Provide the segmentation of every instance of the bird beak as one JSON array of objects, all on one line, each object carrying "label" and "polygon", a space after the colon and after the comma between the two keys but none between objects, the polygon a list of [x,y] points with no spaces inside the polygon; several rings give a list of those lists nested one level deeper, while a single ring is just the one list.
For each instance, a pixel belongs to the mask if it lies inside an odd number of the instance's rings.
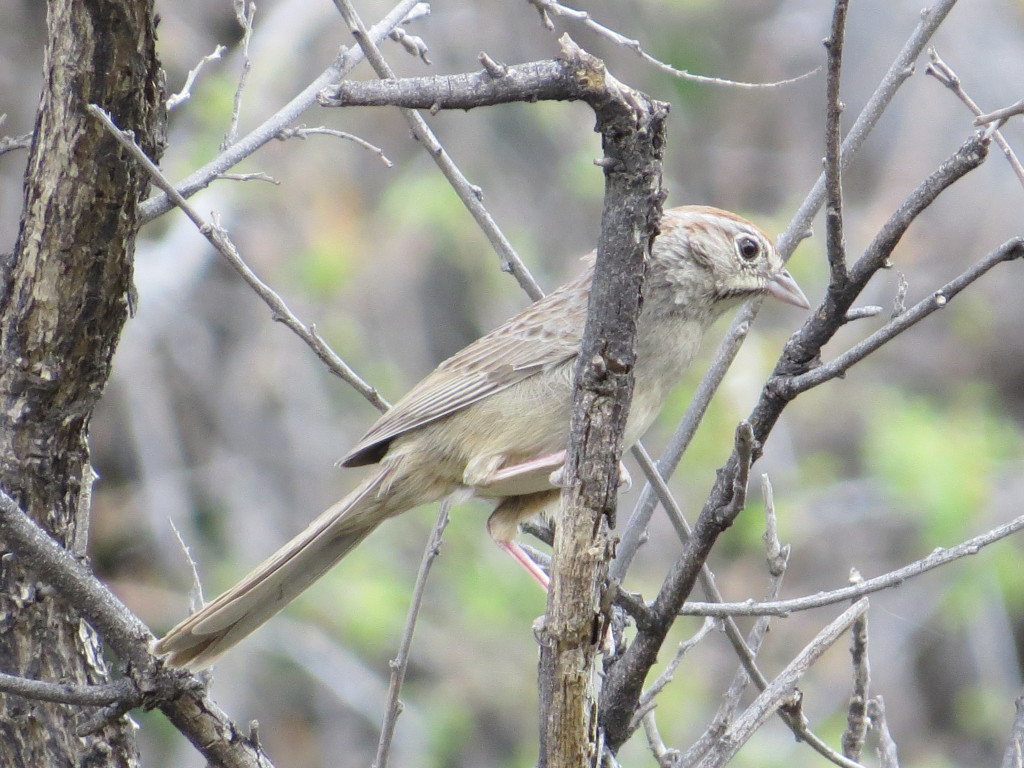
[{"label": "bird beak", "polygon": [[772,276],[769,280],[767,288],[769,294],[780,301],[805,309],[810,309],[811,306],[807,298],[796,282],[787,270],[782,270]]}]

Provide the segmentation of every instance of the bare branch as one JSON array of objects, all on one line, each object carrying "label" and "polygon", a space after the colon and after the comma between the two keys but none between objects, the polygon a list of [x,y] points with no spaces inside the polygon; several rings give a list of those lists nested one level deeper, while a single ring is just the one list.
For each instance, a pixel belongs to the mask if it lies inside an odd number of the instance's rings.
[{"label": "bare branch", "polygon": [[214,60],[219,60],[226,51],[226,47],[218,44],[213,52],[203,57],[192,70],[189,71],[182,89],[178,92],[168,97],[166,107],[169,112],[173,110],[191,98],[191,90],[198,76],[205,65]]},{"label": "bare branch", "polygon": [[929,48],[929,55],[931,62],[925,72],[932,76],[956,95],[976,117],[974,125],[989,125],[994,139],[1006,158],[1020,182],[1024,185],[1024,167],[1008,142],[998,129],[1018,108],[1024,109],[1024,101],[1019,102],[1013,106],[985,115],[977,104],[963,89],[960,79],[948,64],[941,59],[934,48]]},{"label": "bare branch", "polygon": [[[900,88],[913,72],[915,61],[957,1],[941,0],[934,7],[922,13],[921,21],[896,57],[858,117],[842,145],[841,168],[846,168]],[[698,427],[715,393],[743,343],[761,305],[761,299],[755,299],[740,310],[714,355],[712,363],[691,399],[685,414],[658,463],[660,474],[666,478],[673,474]],[[808,236],[812,220],[824,200],[825,181],[822,173],[776,244],[779,252],[787,260],[801,240]],[[613,574],[624,574],[652,514],[657,498],[648,484],[641,494],[633,514],[626,526]],[[546,18],[544,11],[538,6],[542,19]]]},{"label": "bare branch", "polygon": [[741,718],[728,730],[700,764],[700,768],[717,768],[726,764],[754,732],[776,710],[785,704],[794,691],[797,682],[810,667],[868,607],[867,599],[863,599],[843,613],[827,626],[802,650],[755,700]]},{"label": "bare branch", "polygon": [[826,249],[830,268],[830,283],[840,287],[847,281],[845,246],[843,227],[841,120],[844,107],[840,99],[840,79],[848,0],[835,0],[830,36],[824,42],[827,54],[825,137],[825,188]]},{"label": "bare branch", "polygon": [[[981,165],[987,155],[988,138],[973,134],[960,148],[912,191],[884,224],[867,249],[849,271],[849,279],[841,286],[831,285],[821,306],[788,341],[771,379],[766,387],[751,419],[759,439],[766,437],[786,404],[801,390],[791,387],[790,377],[799,378],[804,386],[810,386],[817,371],[810,371],[808,380],[802,377],[816,364],[822,348],[842,326],[847,312],[856,298],[877,271],[891,264],[891,255],[913,221],[947,188]],[[960,291],[962,276],[946,287],[952,290]],[[906,323],[911,312],[895,318],[894,323]]]},{"label": "bare branch", "polygon": [[[183,198],[187,198],[209,185],[219,173],[225,172],[275,138],[280,131],[295,121],[315,103],[317,94],[324,88],[346,77],[363,59],[363,53],[357,48],[350,48],[342,51],[336,60],[287,104],[212,160],[177,184],[175,188]],[[402,23],[411,10],[424,4],[418,0],[400,0],[396,6],[376,25],[369,32],[370,39],[379,42],[384,40],[396,26]],[[175,204],[167,193],[161,193],[152,197],[140,206],[140,225],[147,223],[170,210]]]},{"label": "bare branch", "polygon": [[655,714],[652,709],[643,716],[642,723],[649,746],[653,755],[661,768],[675,768],[679,755],[678,750],[668,748],[664,743],[657,728]]},{"label": "bare branch", "polygon": [[873,726],[879,733],[879,743],[877,749],[881,768],[899,768],[897,752],[897,746],[889,730],[885,713],[884,701],[881,695],[872,699],[868,705],[868,713],[872,721]]},{"label": "bare branch", "polygon": [[[235,727],[214,702],[206,696],[191,675],[162,667],[148,652],[148,646],[155,639],[146,626],[79,562],[22,511],[11,497],[0,489],[0,537],[24,564],[39,577],[43,578],[97,630],[105,643],[127,665],[138,685],[210,763],[227,768],[273,768],[268,758],[236,731]],[[115,705],[120,712],[124,701]]]},{"label": "bare branch", "polygon": [[[531,298],[535,300],[543,296],[543,291],[526,269],[512,245],[501,231],[480,200],[479,188],[471,184],[458,168],[420,115],[412,109],[402,108],[401,112],[415,137],[432,158],[484,233],[499,256],[503,270],[512,274]],[[379,78],[394,79],[394,74],[382,56],[373,38],[367,31],[355,10],[347,0],[334,0],[360,46]]]},{"label": "bare branch", "polygon": [[551,20],[551,15],[568,18],[581,23],[591,31],[608,40],[632,52],[661,71],[678,78],[692,82],[743,89],[763,89],[779,87],[797,82],[817,74],[820,67],[796,77],[773,82],[755,83],[694,74],[687,71],[678,69],[658,59],[644,51],[639,40],[627,37],[596,21],[588,12],[574,9],[552,0],[528,0],[539,12],[542,23],[546,29],[553,30],[554,26]]},{"label": "bare branch", "polygon": [[103,706],[115,703],[131,702],[127,708],[134,708],[142,703],[143,696],[131,680],[124,678],[111,683],[99,685],[83,685],[66,682],[51,682],[27,679],[0,672],[0,691],[9,695],[19,696],[29,699],[83,706]]},{"label": "bare branch", "polygon": [[1019,696],[1014,703],[1016,712],[1010,736],[1000,768],[1022,768],[1024,764],[1024,696]]},{"label": "bare branch", "polygon": [[114,124],[109,115],[96,105],[90,105],[86,108],[99,119],[111,133],[136,159],[147,171],[153,180],[198,228],[200,232],[242,277],[245,281],[271,309],[275,320],[281,322],[301,338],[328,367],[330,371],[345,381],[379,410],[384,411],[390,406],[376,389],[369,385],[328,346],[317,333],[315,326],[306,326],[291,311],[280,297],[269,286],[262,282],[252,269],[244,261],[216,218],[210,223],[204,220],[174,187],[158,168],[135,143],[130,133],[122,131]]},{"label": "bare branch", "polygon": [[[868,656],[868,633],[867,628],[868,618],[865,613],[853,623],[851,631],[851,646],[850,650],[853,669],[853,690],[848,707],[847,720],[847,728],[842,737],[843,754],[853,760],[859,761],[868,727],[867,706],[870,694],[870,668]],[[855,585],[863,582],[862,576],[854,569],[851,573],[850,582]]]},{"label": "bare branch", "polygon": [[1011,117],[1024,114],[1024,100],[1021,100],[1011,105],[984,114],[980,114],[974,119],[974,124],[979,126],[994,122],[1004,122]]},{"label": "bare branch", "polygon": [[738,603],[709,603],[687,602],[681,611],[681,615],[724,616],[750,616],[767,615],[786,616],[794,612],[813,609],[857,599],[874,592],[899,586],[909,579],[963,557],[976,554],[983,548],[1024,529],[1024,515],[950,548],[937,548],[926,557],[901,568],[852,586],[789,600],[757,603],[753,601]]},{"label": "bare branch", "polygon": [[385,155],[382,149],[353,134],[342,131],[321,126],[307,129],[304,125],[298,127],[282,129],[275,138],[283,141],[294,138],[304,139],[311,135],[327,135],[351,141],[377,155],[388,169],[395,164]]},{"label": "bare branch", "polygon": [[390,662],[391,676],[379,741],[373,768],[386,768],[389,758],[395,728],[402,706],[399,697],[408,665],[412,640],[427,581],[433,562],[439,554],[444,531],[447,525],[451,501],[447,499],[440,504],[438,517],[427,541],[419,567],[397,656]]},{"label": "bare branch", "polygon": [[908,310],[897,316],[883,327],[831,361],[801,375],[789,377],[773,377],[767,386],[774,388],[787,399],[832,379],[843,376],[849,368],[929,315],[947,305],[955,296],[998,264],[1024,257],[1024,237],[1018,237],[1005,243],[985,256],[968,270]]},{"label": "bare branch", "polygon": [[241,100],[251,67],[251,61],[249,55],[249,45],[251,40],[256,4],[251,0],[233,0],[233,4],[236,20],[243,32],[241,43],[242,65],[233,101],[233,105],[229,128],[222,143],[220,148],[222,152],[236,142],[241,108]]},{"label": "bare branch", "polygon": [[493,64],[477,72],[406,78],[394,78],[360,81],[346,80],[324,90],[318,100],[323,107],[368,107],[397,106],[404,110],[425,109],[435,113],[440,110],[465,110],[516,102],[548,100],[583,100],[587,95],[590,84],[573,70],[569,62],[557,60],[543,60],[494,68]]},{"label": "bare branch", "polygon": [[[677,560],[652,606],[656,619],[647,627],[640,627],[635,641],[610,668],[605,680],[606,695],[602,715],[611,743],[616,744],[626,736],[627,714],[639,695],[639,686],[657,655],[669,618],[681,607],[718,535],[731,523],[738,478],[749,463],[740,455],[739,445],[723,468],[694,528],[694,534]],[[777,374],[792,374],[806,370],[820,346],[838,328],[869,271],[866,266],[880,267],[871,258],[897,242],[914,215],[925,207],[947,186],[980,163],[984,156],[984,138],[976,136],[910,197],[876,239],[875,248],[856,264],[848,287],[839,301],[832,297],[827,312],[819,311],[791,341],[776,369]],[[754,452],[755,457],[787,401],[767,389],[751,417],[756,442]],[[924,42],[952,6],[951,1],[928,12],[900,57]],[[906,72],[893,74],[869,102],[869,107],[888,101],[899,82],[909,76],[910,59]],[[821,204],[817,185],[800,211]],[[739,323],[751,319],[756,309],[756,302],[747,311],[741,312]],[[804,331],[815,340],[804,347]],[[848,142],[857,142],[862,138],[851,133]],[[806,232],[807,226],[795,226],[797,232]]]}]

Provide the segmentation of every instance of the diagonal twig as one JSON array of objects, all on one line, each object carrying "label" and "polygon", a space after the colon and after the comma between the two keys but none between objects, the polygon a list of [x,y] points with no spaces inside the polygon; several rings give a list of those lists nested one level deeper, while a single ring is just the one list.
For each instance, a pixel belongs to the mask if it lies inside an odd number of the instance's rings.
[{"label": "diagonal twig", "polygon": [[809,610],[858,599],[871,593],[900,586],[910,579],[961,558],[976,554],[983,548],[999,541],[1024,529],[1024,516],[1020,516],[1006,523],[952,547],[935,549],[928,556],[895,570],[850,586],[793,599],[765,602],[717,603],[687,602],[680,611],[681,615],[716,616],[753,616],[766,615],[787,616],[795,612]]},{"label": "diagonal twig", "polygon": [[[363,60],[363,52],[356,47],[342,50],[336,60],[288,103],[213,159],[174,186],[180,195],[187,199],[210,184],[219,174],[227,171],[276,137],[280,131],[295,121],[314,104],[320,91],[343,78]],[[422,4],[421,0],[400,0],[389,13],[370,29],[369,38],[375,41],[383,41],[395,27],[402,23],[412,9]],[[172,209],[176,205],[166,191],[153,196],[140,205],[140,227]]]},{"label": "diagonal twig", "polygon": [[317,332],[315,326],[307,326],[295,316],[280,297],[256,275],[241,257],[225,231],[216,219],[211,223],[203,219],[137,145],[131,133],[119,129],[106,112],[96,105],[90,104],[86,108],[101,121],[121,145],[125,147],[146,170],[153,180],[198,228],[200,232],[242,277],[273,312],[274,319],[281,322],[303,340],[328,367],[330,371],[344,380],[379,410],[384,411],[390,406],[376,389],[367,383],[330,348]]},{"label": "diagonal twig", "polygon": [[754,701],[743,715],[728,730],[700,764],[698,768],[718,768],[725,765],[754,732],[775,711],[785,704],[799,679],[813,664],[849,627],[868,607],[868,600],[863,598],[826,626],[786,667]]}]

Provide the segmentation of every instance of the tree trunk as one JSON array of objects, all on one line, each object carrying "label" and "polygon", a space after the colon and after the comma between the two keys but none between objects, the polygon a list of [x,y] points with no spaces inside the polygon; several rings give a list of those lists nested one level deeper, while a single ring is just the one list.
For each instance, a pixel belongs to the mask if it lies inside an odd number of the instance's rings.
[{"label": "tree trunk", "polygon": [[[0,271],[0,485],[34,518],[77,556],[85,557],[92,478],[86,437],[93,408],[107,381],[111,359],[128,312],[138,205],[148,187],[144,174],[84,107],[94,102],[109,112],[120,127],[132,129],[141,145],[155,159],[162,152],[165,117],[161,72],[156,56],[152,0],[52,0],[48,3],[45,78],[26,175],[23,212],[16,247]],[[105,682],[108,674],[94,634],[73,610],[25,572],[16,558],[7,553],[0,560],[0,671],[31,678],[89,683]],[[132,722],[122,716],[81,737],[75,731],[89,711],[6,696],[0,697],[0,765],[14,767],[138,764]]]}]

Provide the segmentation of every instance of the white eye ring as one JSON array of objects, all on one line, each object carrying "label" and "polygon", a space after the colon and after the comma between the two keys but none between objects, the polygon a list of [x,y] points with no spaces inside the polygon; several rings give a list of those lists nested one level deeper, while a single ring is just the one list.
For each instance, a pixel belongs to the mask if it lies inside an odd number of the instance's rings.
[{"label": "white eye ring", "polygon": [[751,235],[743,234],[737,237],[735,241],[737,252],[741,258],[747,261],[751,261],[757,258],[761,253],[761,243]]}]

